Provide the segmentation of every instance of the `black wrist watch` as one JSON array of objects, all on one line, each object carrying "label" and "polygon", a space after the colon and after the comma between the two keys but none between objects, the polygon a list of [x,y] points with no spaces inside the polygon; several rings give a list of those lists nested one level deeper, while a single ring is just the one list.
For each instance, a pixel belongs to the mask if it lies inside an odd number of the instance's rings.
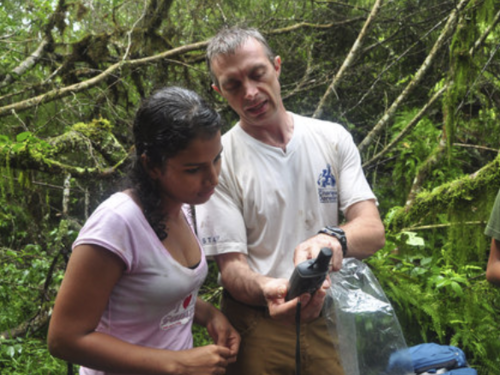
[{"label": "black wrist watch", "polygon": [[341,245],[343,256],[344,257],[346,256],[347,252],[347,240],[345,234],[345,233],[340,227],[324,226],[317,234],[321,233],[329,235],[333,237],[337,238]]}]

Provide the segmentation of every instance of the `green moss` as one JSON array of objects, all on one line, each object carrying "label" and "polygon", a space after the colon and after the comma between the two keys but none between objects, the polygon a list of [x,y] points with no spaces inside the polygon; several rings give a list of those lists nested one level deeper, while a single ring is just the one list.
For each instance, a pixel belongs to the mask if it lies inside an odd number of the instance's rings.
[{"label": "green moss", "polygon": [[108,120],[100,118],[102,119],[93,119],[89,124],[83,123],[77,123],[72,126],[73,130],[81,133],[89,137],[89,138],[98,137],[105,132],[112,132],[113,128],[112,124]]},{"label": "green moss", "polygon": [[431,191],[423,191],[417,195],[413,203],[410,207],[400,208],[395,212],[393,212],[390,221],[386,222],[388,229],[396,232],[408,227],[420,225],[425,225],[440,224],[436,221],[437,215],[447,214],[452,222],[461,220],[452,220],[458,218],[465,213],[469,221],[474,218],[480,220],[484,220],[488,217],[489,210],[500,185],[500,154],[494,161],[482,168],[479,172],[474,175],[467,175],[438,187]]},{"label": "green moss", "polygon": [[7,170],[13,166],[17,169],[36,170],[52,174],[67,174],[104,176],[110,174],[126,160],[128,155],[125,149],[112,134],[113,126],[109,121],[104,119],[96,119],[89,123],[78,123],[73,125],[62,135],[45,140],[38,138],[30,133],[24,133],[18,142],[0,145],[0,163],[5,163]]}]

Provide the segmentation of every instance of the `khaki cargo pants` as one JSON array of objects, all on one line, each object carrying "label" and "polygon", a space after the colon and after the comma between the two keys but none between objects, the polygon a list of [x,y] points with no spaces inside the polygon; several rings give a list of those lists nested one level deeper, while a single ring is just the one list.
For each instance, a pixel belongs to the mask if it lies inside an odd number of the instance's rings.
[{"label": "khaki cargo pants", "polygon": [[[230,365],[227,370],[227,375],[295,375],[296,326],[292,325],[287,325],[277,322],[270,317],[267,308],[250,306],[238,302],[225,291],[221,301],[221,309],[241,335],[242,340],[236,363]],[[336,345],[327,328],[326,319],[320,317],[313,322],[301,325],[300,341],[301,351],[301,375],[344,375],[340,362]]]}]

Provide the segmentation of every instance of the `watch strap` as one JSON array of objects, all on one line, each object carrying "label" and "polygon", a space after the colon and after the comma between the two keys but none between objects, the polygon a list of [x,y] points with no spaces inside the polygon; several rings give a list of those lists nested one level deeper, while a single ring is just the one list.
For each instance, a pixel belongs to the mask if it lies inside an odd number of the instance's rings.
[{"label": "watch strap", "polygon": [[343,255],[345,257],[347,253],[347,240],[345,234],[345,233],[341,228],[337,227],[329,226],[325,226],[317,233],[321,233],[329,235],[336,238],[339,242],[341,246]]}]

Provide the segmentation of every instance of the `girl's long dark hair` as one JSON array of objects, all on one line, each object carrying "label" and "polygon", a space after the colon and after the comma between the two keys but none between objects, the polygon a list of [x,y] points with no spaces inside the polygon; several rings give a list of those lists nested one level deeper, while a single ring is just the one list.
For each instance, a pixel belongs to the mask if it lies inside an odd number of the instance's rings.
[{"label": "girl's long dark hair", "polygon": [[[133,126],[133,132],[135,148],[134,160],[129,175],[131,186],[137,195],[142,205],[145,216],[160,240],[167,237],[166,219],[160,208],[161,199],[159,187],[156,180],[151,179],[147,169],[157,167],[163,169],[167,160],[186,148],[191,140],[198,138],[211,138],[221,129],[222,121],[218,113],[203,99],[193,91],[179,87],[174,86],[161,89],[145,100],[137,111]],[[141,161],[142,155],[146,156],[146,169]]]}]

